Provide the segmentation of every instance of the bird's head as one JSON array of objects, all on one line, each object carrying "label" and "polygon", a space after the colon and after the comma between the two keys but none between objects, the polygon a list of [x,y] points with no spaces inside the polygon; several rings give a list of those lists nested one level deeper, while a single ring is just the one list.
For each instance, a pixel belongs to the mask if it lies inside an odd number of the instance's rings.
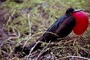
[{"label": "bird's head", "polygon": [[68,8],[66,11],[67,16],[68,15],[71,15],[74,11],[74,9],[72,8]]},{"label": "bird's head", "polygon": [[66,12],[66,14],[74,17],[75,19],[75,23],[76,23],[74,28],[73,29],[74,33],[78,35],[79,35],[85,32],[89,24],[88,16],[82,9],[78,10],[76,10],[72,8],[68,8]]},{"label": "bird's head", "polygon": [[67,16],[68,15],[71,15],[76,12],[83,11],[83,9],[77,10],[76,10],[72,8],[68,8],[66,11]]}]

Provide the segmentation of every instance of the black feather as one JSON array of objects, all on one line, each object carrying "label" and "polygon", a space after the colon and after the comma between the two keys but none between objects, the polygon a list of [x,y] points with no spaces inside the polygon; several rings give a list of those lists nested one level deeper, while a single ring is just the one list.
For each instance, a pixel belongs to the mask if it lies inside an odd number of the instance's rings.
[{"label": "black feather", "polygon": [[[48,30],[42,35],[44,36],[42,36],[38,39],[36,39],[38,40],[30,46],[26,47],[23,51],[29,51],[36,43],[38,41],[49,42],[49,41],[53,42],[54,41],[58,39],[56,38],[61,38],[66,37],[69,33],[70,35],[70,33],[74,27],[75,25],[75,19],[72,15],[72,14],[74,10],[73,8],[68,8],[70,9],[67,9],[66,13],[64,14],[66,15],[64,15],[58,19],[57,20],[57,21],[52,24],[50,28],[46,29]],[[35,48],[34,50],[38,49],[39,47],[40,49],[41,44],[40,42]],[[52,33],[47,33],[50,32]],[[55,34],[52,34],[53,33]]]}]

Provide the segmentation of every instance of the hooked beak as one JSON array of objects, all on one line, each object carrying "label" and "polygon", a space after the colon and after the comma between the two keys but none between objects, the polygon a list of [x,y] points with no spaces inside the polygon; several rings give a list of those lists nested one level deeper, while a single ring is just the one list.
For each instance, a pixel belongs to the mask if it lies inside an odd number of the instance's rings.
[{"label": "hooked beak", "polygon": [[74,12],[84,11],[84,9],[80,9],[78,10],[74,10]]}]

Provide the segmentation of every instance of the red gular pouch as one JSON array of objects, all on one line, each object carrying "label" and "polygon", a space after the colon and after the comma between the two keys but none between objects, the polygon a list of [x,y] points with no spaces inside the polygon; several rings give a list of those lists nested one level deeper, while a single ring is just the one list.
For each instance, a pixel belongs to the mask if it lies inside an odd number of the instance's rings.
[{"label": "red gular pouch", "polygon": [[73,27],[73,31],[76,35],[80,35],[85,32],[89,24],[88,16],[85,12],[81,11],[77,11],[79,12],[74,12],[73,15],[76,21],[76,24],[74,28]]}]

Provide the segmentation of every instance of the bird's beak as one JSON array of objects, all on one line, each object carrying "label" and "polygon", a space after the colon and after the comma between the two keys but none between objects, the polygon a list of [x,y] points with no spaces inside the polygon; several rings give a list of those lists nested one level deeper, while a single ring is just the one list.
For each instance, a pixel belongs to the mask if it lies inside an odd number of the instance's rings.
[{"label": "bird's beak", "polygon": [[74,12],[84,11],[84,9],[80,9],[78,10],[74,10]]}]

